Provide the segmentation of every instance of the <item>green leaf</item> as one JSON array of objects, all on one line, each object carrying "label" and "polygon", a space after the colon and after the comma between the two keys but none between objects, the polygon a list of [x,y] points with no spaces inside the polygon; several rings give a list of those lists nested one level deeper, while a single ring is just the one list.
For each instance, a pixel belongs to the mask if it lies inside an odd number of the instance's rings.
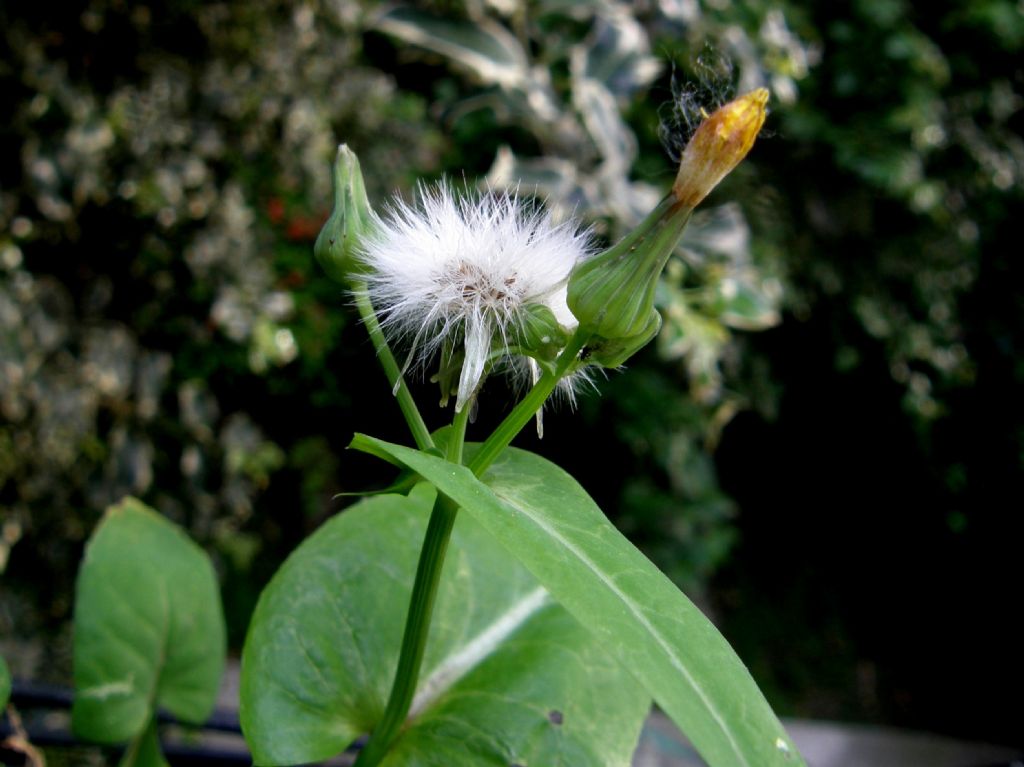
[{"label": "green leaf", "polygon": [[[412,717],[383,763],[387,767],[478,764],[579,767],[627,764],[651,700],[624,670],[476,522],[464,515],[457,520],[447,555]],[[434,495],[433,489],[423,483],[409,496],[378,496],[366,499],[328,521],[290,556],[263,593],[252,620],[243,655],[240,720],[257,765],[322,761],[344,750],[358,735],[371,731],[382,714],[393,677],[418,554]]]},{"label": "green leaf", "polygon": [[74,663],[75,698],[72,713],[73,730],[82,738],[105,743],[119,743],[139,737],[159,706],[186,723],[201,723],[209,716],[215,701],[225,657],[225,627],[216,577],[208,557],[181,529],[135,499],[129,498],[109,508],[87,546],[77,580],[75,608]]},{"label": "green leaf", "polygon": [[11,679],[9,670],[4,659],[0,656],[0,712],[5,709],[10,696],[11,688]]},{"label": "green leaf", "polygon": [[469,470],[419,452],[358,434],[351,446],[386,451],[453,499],[524,564],[562,605],[620,659],[689,738],[712,767],[792,765],[803,762],[744,665],[718,631],[684,595],[609,523],[605,516],[573,478],[547,460],[521,450],[507,449],[479,481]]}]

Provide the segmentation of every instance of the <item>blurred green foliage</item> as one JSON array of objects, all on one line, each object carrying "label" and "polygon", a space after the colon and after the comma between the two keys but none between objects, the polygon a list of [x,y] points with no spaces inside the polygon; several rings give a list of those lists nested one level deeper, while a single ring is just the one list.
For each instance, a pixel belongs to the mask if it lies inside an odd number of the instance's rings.
[{"label": "blurred green foliage", "polygon": [[[1009,227],[1024,190],[1021,59],[1024,16],[1011,0],[917,6],[896,0],[790,2],[434,0],[411,7],[339,2],[123,2],[87,0],[51,13],[42,7],[0,8],[6,50],[0,77],[10,115],[0,129],[0,564],[8,565],[0,608],[0,633],[33,636],[66,620],[77,553],[103,508],[131,492],[182,524],[213,553],[224,582],[230,631],[237,641],[260,583],[288,550],[333,509],[332,493],[363,488],[377,477],[348,470],[337,454],[355,428],[402,434],[346,300],[315,267],[310,247],[330,204],[330,159],[339,140],[358,152],[373,202],[443,173],[545,196],[559,210],[588,218],[601,238],[613,239],[654,205],[675,174],[662,146],[676,152],[698,113],[737,92],[765,85],[773,92],[768,129],[745,164],[713,195],[668,269],[658,300],[666,319],[659,343],[582,403],[582,418],[549,420],[547,445],[662,567],[691,591],[703,588],[735,543],[735,504],[720,488],[710,450],[735,412],[751,407],[771,418],[786,384],[756,333],[780,322],[815,324],[828,348],[806,349],[852,377],[881,354],[927,456],[955,499],[977,479],[954,449],[934,450],[932,438],[971,418],[954,407],[978,382],[981,352],[1007,381],[1022,384],[1020,303],[979,299],[979,281],[999,285],[1017,278]],[[1017,471],[1024,452],[1024,413],[1008,404],[994,439]],[[820,419],[844,406],[822,391]],[[61,672],[38,659],[26,675]],[[970,509],[949,523],[971,525]],[[581,443],[602,448],[580,457]]]}]

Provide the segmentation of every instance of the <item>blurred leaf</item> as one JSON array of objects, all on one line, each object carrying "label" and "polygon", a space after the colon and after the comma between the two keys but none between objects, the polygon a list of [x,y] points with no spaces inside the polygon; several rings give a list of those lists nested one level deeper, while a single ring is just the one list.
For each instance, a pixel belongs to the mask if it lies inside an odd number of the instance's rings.
[{"label": "blurred leaf", "polygon": [[569,198],[577,187],[574,166],[567,161],[551,157],[524,158],[515,155],[509,147],[502,146],[486,178],[487,184],[506,186],[518,185],[525,192],[531,192],[536,189],[546,194],[555,194]]},{"label": "blurred leaf", "polygon": [[74,661],[75,698],[72,713],[73,730],[81,737],[103,743],[121,743],[140,736],[158,707],[166,710],[183,722],[201,724],[213,709],[224,664],[225,628],[216,578],[208,557],[179,528],[135,499],[129,498],[108,509],[87,546],[78,577],[75,606]]},{"label": "blurred leaf", "polygon": [[503,146],[499,150],[485,178],[485,183],[492,188],[507,189],[516,188],[526,194],[535,194],[552,202],[567,216],[582,202],[585,194],[581,187],[576,167],[569,161],[553,157],[535,157],[526,158],[515,155],[509,147]]},{"label": "blurred leaf", "polygon": [[571,53],[575,77],[579,79],[584,77],[598,81],[618,98],[628,98],[637,90],[648,86],[661,72],[662,62],[649,54],[650,47],[646,31],[626,7],[619,5],[603,7],[595,21],[592,33],[584,43],[573,47]]},{"label": "blurred leaf", "polygon": [[412,8],[398,7],[384,12],[376,21],[377,28],[406,42],[414,44],[448,57],[469,70],[482,82],[513,89],[526,89],[529,72],[526,55],[519,42],[504,26],[484,17],[474,22],[440,18]]},{"label": "blurred leaf", "polygon": [[540,0],[538,7],[539,14],[564,15],[585,20],[591,18],[594,13],[607,7],[607,0]]},{"label": "blurred leaf", "polygon": [[1005,0],[985,0],[966,4],[957,14],[963,16],[967,24],[980,27],[993,37],[1007,51],[1019,51],[1024,44],[1024,16],[1018,3]]},{"label": "blurred leaf", "polygon": [[591,631],[643,685],[713,767],[795,765],[802,761],[747,669],[712,624],[660,571],[617,531],[573,478],[548,460],[521,450],[506,449],[480,481],[466,468],[417,451],[357,434],[351,447],[386,452],[433,483],[515,555],[575,618]]},{"label": "blurred leaf", "polygon": [[626,178],[636,156],[637,148],[635,137],[622,118],[612,93],[598,81],[583,77],[574,78],[573,89],[573,100],[603,160],[603,171],[621,178]]},{"label": "blurred leaf", "polygon": [[682,271],[682,264],[670,262],[665,277],[660,285],[657,302],[664,312],[664,324],[657,340],[659,352],[664,359],[684,359],[691,392],[699,401],[710,402],[717,400],[721,389],[721,373],[719,366],[723,348],[730,338],[729,330],[718,320],[695,310],[690,306],[690,297],[681,285],[681,277],[676,273]]},{"label": "blurred leaf", "polygon": [[5,710],[11,691],[11,679],[9,670],[2,656],[0,656],[0,711]]},{"label": "blurred leaf", "polygon": [[[507,552],[471,519],[462,514],[456,523],[437,601],[419,687],[410,720],[383,765],[541,764],[577,767],[627,764],[650,701],[626,672],[599,647],[597,641],[559,606]],[[382,713],[392,680],[420,545],[435,493],[422,484],[409,496],[375,496],[332,518],[293,553],[264,592],[252,621],[243,656],[241,711],[243,727],[257,764],[289,764],[325,759],[345,749],[360,734],[371,731]]]},{"label": "blurred leaf", "polygon": [[746,274],[739,273],[721,279],[716,286],[716,295],[708,308],[717,315],[720,321],[727,326],[750,331],[763,330],[776,325],[781,321],[778,305],[781,289],[777,288],[773,290],[771,282],[755,284]]},{"label": "blurred leaf", "polygon": [[750,263],[752,259],[750,248],[750,229],[739,205],[734,202],[712,208],[698,210],[693,216],[682,236],[679,247],[688,263],[699,264],[712,260],[724,260],[731,265],[741,265]]}]

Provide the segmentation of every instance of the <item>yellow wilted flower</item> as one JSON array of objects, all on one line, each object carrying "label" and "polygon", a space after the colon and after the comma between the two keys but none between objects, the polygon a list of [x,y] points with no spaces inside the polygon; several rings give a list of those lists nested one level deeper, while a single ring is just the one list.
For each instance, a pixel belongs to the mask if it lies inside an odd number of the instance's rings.
[{"label": "yellow wilted flower", "polygon": [[730,172],[740,163],[750,150],[765,120],[769,91],[764,88],[759,88],[722,106],[701,123],[684,150],[673,189],[674,195],[681,204],[694,208]]}]

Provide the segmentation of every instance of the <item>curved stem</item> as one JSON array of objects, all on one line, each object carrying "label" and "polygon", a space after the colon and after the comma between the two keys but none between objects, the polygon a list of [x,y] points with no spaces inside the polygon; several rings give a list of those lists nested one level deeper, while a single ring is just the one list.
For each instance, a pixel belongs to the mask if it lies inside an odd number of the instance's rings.
[{"label": "curved stem", "polygon": [[[446,496],[438,494],[430,516],[421,551],[409,606],[394,682],[381,720],[355,762],[355,767],[373,767],[380,762],[399,733],[407,717],[415,694],[444,560],[459,506]],[[454,417],[447,447],[447,460],[461,464],[466,425],[472,405],[471,401]]]},{"label": "curved stem", "polygon": [[394,393],[400,409],[409,427],[418,448],[422,450],[433,448],[434,444],[429,431],[418,409],[387,342],[367,293],[365,283],[355,283],[353,287],[358,311],[366,327],[372,343]]},{"label": "curved stem", "polygon": [[578,355],[590,338],[590,333],[579,328],[569,341],[558,358],[558,362],[553,372],[545,372],[535,385],[487,439],[468,465],[475,475],[480,476],[521,431],[543,405],[572,364],[576,362]]}]

